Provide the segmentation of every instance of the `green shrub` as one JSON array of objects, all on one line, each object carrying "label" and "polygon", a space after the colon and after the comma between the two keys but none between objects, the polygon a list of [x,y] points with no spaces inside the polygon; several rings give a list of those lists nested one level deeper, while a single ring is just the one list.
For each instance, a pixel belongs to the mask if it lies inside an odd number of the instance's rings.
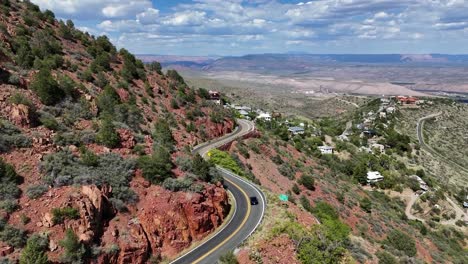
[{"label": "green shrub", "polygon": [[43,104],[48,105],[52,105],[57,103],[62,100],[65,96],[64,90],[60,89],[58,84],[53,78],[49,70],[45,68],[40,70],[36,76],[31,84],[31,89],[37,94]]},{"label": "green shrub", "polygon": [[293,180],[295,177],[295,171],[292,166],[288,163],[284,163],[278,167],[278,171],[284,176],[291,180]]},{"label": "green shrub", "polygon": [[170,79],[174,81],[179,84],[185,84],[185,82],[182,76],[175,70],[171,70],[173,69],[169,70],[168,69],[166,76]]},{"label": "green shrub", "polygon": [[171,101],[171,108],[174,109],[178,109],[180,108],[178,103],[176,99],[172,98]]},{"label": "green shrub", "polygon": [[4,210],[5,212],[10,214],[14,212],[19,209],[19,205],[17,201],[15,200],[5,200],[0,202],[0,209]]},{"label": "green shrub", "polygon": [[134,173],[135,161],[131,159],[124,159],[117,154],[112,153],[99,156],[99,165],[94,167],[84,165],[79,158],[75,156],[67,150],[52,154],[46,156],[41,164],[41,171],[46,174],[43,179],[47,184],[55,186],[62,186],[74,184],[95,184],[99,186],[107,184],[112,187],[112,197],[127,202],[133,202],[137,200],[136,194],[128,187]]},{"label": "green shrub", "polygon": [[65,232],[65,237],[63,240],[59,241],[59,244],[64,248],[64,252],[61,257],[61,261],[65,263],[82,263],[84,257],[86,252],[84,245],[80,243],[76,234],[71,229],[67,229],[66,234]]},{"label": "green shrub", "polygon": [[48,264],[49,262],[46,251],[47,253],[49,243],[48,238],[45,236],[34,234],[27,241],[26,246],[21,253],[19,261],[20,264]]},{"label": "green shrub", "polygon": [[173,165],[171,159],[170,153],[163,147],[160,147],[155,150],[153,154],[149,156],[141,156],[138,160],[138,167],[142,170],[144,178],[154,184],[160,184],[166,179],[172,177],[172,169]]},{"label": "green shrub", "polygon": [[203,190],[203,186],[201,184],[201,189],[197,189],[197,184],[194,184],[193,179],[187,176],[181,179],[179,179],[169,178],[165,179],[162,185],[164,188],[173,192],[182,191],[193,191],[195,192]]},{"label": "green shrub", "polygon": [[153,72],[157,72],[158,74],[162,75],[162,67],[160,63],[156,61],[151,62],[148,66],[148,69]]},{"label": "green shrub", "polygon": [[114,113],[115,106],[120,103],[120,98],[118,94],[112,86],[108,85],[106,85],[103,90],[101,94],[98,96],[97,101],[98,108],[101,113],[112,114]]},{"label": "green shrub", "polygon": [[99,162],[99,157],[91,151],[88,150],[85,146],[81,146],[80,149],[81,157],[81,161],[84,165],[89,166],[95,167],[98,166]]},{"label": "green shrub", "polygon": [[234,251],[229,251],[221,256],[219,260],[220,264],[237,264],[239,263],[236,257],[233,252]]},{"label": "green shrub", "polygon": [[60,127],[58,122],[57,121],[53,116],[49,115],[41,115],[41,117],[39,119],[40,123],[45,127],[49,129],[54,131],[58,131]]},{"label": "green shrub", "polygon": [[19,176],[12,165],[5,163],[0,157],[0,200],[10,200],[18,198],[20,196],[21,192],[17,185],[22,183],[22,177]]},{"label": "green shrub", "polygon": [[9,225],[5,225],[4,227],[0,229],[0,240],[11,246],[15,248],[19,248],[24,246],[26,242],[26,232],[23,230],[15,228]]},{"label": "green shrub", "polygon": [[385,251],[380,251],[376,253],[376,257],[377,256],[379,260],[379,264],[398,264],[398,262],[396,258],[392,255],[389,253]]},{"label": "green shrub", "polygon": [[29,218],[26,214],[22,213],[21,212],[20,219],[22,224],[24,225],[28,224],[31,220],[31,218]]},{"label": "green shrub", "polygon": [[22,135],[20,130],[9,122],[4,120],[0,119],[0,152],[6,152],[15,147],[20,148],[30,147],[32,144],[32,140],[26,136]]},{"label": "green shrub", "polygon": [[166,120],[160,119],[154,125],[152,136],[154,143],[154,147],[160,147],[160,146],[165,148],[169,151],[172,151],[174,147],[175,141],[172,134],[169,124]]},{"label": "green shrub", "polygon": [[359,204],[360,206],[365,212],[370,213],[371,213],[372,209],[372,202],[368,197],[364,197],[364,198],[360,200]]},{"label": "green shrub", "polygon": [[407,255],[411,257],[416,255],[416,245],[414,239],[408,235],[404,233],[399,230],[392,230],[388,235],[385,241],[385,243],[394,248],[403,252]]},{"label": "green shrub", "polygon": [[111,117],[108,115],[104,115],[104,116],[101,121],[101,125],[96,137],[97,142],[105,146],[110,148],[114,148],[120,145],[120,137],[113,124]]},{"label": "green shrub", "polygon": [[34,106],[32,102],[25,96],[22,93],[16,92],[9,98],[9,101],[10,103],[20,105],[20,104],[25,105],[31,108],[34,108]]},{"label": "green shrub", "polygon": [[242,176],[246,176],[244,172],[237,162],[226,152],[221,151],[216,149],[214,149],[209,152],[208,156],[210,157],[210,162],[211,162],[222,167],[231,171],[238,175]]},{"label": "green shrub", "polygon": [[315,181],[313,177],[309,175],[305,174],[300,178],[300,184],[301,184],[308,189],[312,191],[316,190],[315,189]]},{"label": "green shrub", "polygon": [[54,224],[61,224],[67,219],[79,219],[80,216],[78,210],[74,208],[70,207],[64,207],[62,208],[56,208],[52,209],[52,213],[53,217],[52,222],[53,220]]},{"label": "green shrub", "polygon": [[298,185],[295,183],[292,188],[292,192],[296,194],[296,195],[300,194],[301,191]]}]

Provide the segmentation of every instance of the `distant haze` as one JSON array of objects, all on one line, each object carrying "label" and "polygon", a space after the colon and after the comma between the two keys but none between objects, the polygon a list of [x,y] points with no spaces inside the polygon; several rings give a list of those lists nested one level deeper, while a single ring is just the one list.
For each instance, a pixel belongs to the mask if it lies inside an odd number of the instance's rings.
[{"label": "distant haze", "polygon": [[160,61],[164,67],[176,69],[190,76],[212,79],[223,82],[228,82],[232,86],[246,87],[264,85],[273,90],[284,89],[294,92],[310,91],[317,95],[335,93],[378,94],[396,94],[419,95],[441,91],[452,92],[468,93],[468,55],[428,54],[256,54],[237,57],[199,57],[150,55],[138,56],[146,62],[155,60]]}]

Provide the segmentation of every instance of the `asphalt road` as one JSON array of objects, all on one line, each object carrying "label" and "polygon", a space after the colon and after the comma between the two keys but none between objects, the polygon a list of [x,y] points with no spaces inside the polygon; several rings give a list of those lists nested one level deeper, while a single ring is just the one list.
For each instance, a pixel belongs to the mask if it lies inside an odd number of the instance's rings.
[{"label": "asphalt road", "polygon": [[[192,263],[207,264],[212,264],[216,263],[220,257],[227,252],[235,249],[248,237],[252,234],[259,225],[263,217],[265,211],[266,201],[264,194],[253,184],[229,171],[222,168],[217,168],[225,180],[225,185],[232,194],[235,200],[235,210],[232,216],[225,225],[210,238],[172,262],[172,264]],[[200,145],[194,148],[193,152],[198,153],[203,156],[207,154],[209,150],[219,147],[253,131],[254,127],[252,122],[245,120],[237,120],[239,125],[237,129],[230,134],[215,140]],[[256,205],[250,205],[250,196],[257,196],[259,203]]]}]

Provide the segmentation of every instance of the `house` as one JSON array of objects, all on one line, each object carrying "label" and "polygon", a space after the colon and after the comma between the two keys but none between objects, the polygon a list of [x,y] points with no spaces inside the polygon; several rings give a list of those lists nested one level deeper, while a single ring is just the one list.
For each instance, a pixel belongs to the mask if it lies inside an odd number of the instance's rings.
[{"label": "house", "polygon": [[386,107],[386,112],[389,114],[394,113],[396,109],[394,108],[396,107],[388,107],[387,109]]},{"label": "house", "polygon": [[385,178],[379,173],[381,172],[375,171],[371,171],[367,172],[367,183],[370,184],[376,183],[383,180]]},{"label": "house", "polygon": [[382,119],[386,118],[386,112],[380,112],[379,115],[380,118]]},{"label": "house", "polygon": [[243,117],[248,117],[249,113],[248,112],[244,110],[239,110],[241,111],[238,111],[240,115],[245,116]]},{"label": "house", "polygon": [[416,175],[413,175],[409,176],[410,178],[415,180],[418,181],[420,188],[423,191],[428,191],[429,189],[429,188],[425,181],[420,178],[420,177]]},{"label": "house", "polygon": [[400,104],[415,105],[418,100],[418,99],[414,97],[398,96],[396,98],[399,102]]},{"label": "house", "polygon": [[380,151],[380,153],[384,153],[385,151],[385,147],[384,145],[375,143],[375,144],[370,145],[371,147],[371,149],[378,149],[376,150]]},{"label": "house", "polygon": [[305,131],[304,128],[300,127],[291,127],[287,130],[293,135],[300,135],[304,134]]},{"label": "house", "polygon": [[381,98],[381,102],[383,106],[384,104],[384,106],[389,104],[390,102],[390,100],[386,98]]},{"label": "house", "polygon": [[361,146],[359,149],[359,151],[366,153],[367,153],[371,154],[372,152],[373,151],[369,148],[364,146]]},{"label": "house", "polygon": [[318,149],[320,150],[321,154],[333,154],[333,147],[329,146],[319,146]]},{"label": "house", "polygon": [[265,121],[271,121],[272,118],[270,114],[268,113],[260,113],[257,118],[258,119]]},{"label": "house", "polygon": [[468,208],[468,202],[465,201],[463,204],[464,209],[465,208]]},{"label": "house", "polygon": [[221,97],[220,92],[216,91],[214,91],[210,90],[209,93],[209,99],[219,105],[221,104]]},{"label": "house", "polygon": [[234,110],[235,109],[238,111],[244,110],[245,111],[250,112],[252,111],[251,107],[245,106],[234,106]]}]

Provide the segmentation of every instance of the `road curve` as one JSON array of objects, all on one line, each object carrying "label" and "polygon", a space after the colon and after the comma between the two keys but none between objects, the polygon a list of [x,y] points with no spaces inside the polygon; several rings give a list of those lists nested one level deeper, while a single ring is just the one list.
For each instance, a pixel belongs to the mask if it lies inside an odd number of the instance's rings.
[{"label": "road curve", "polygon": [[[212,264],[217,262],[220,256],[231,250],[237,248],[245,239],[251,235],[260,224],[264,214],[266,205],[266,200],[264,195],[256,185],[225,169],[218,167],[218,171],[225,178],[225,186],[232,194],[235,200],[235,210],[232,216],[227,223],[210,238],[188,252],[171,262],[171,264]],[[248,120],[237,119],[238,127],[231,133],[215,140],[196,146],[193,151],[205,157],[209,150],[222,146],[247,134],[254,130],[254,124]],[[260,204],[251,206],[249,196],[256,196]]]}]

